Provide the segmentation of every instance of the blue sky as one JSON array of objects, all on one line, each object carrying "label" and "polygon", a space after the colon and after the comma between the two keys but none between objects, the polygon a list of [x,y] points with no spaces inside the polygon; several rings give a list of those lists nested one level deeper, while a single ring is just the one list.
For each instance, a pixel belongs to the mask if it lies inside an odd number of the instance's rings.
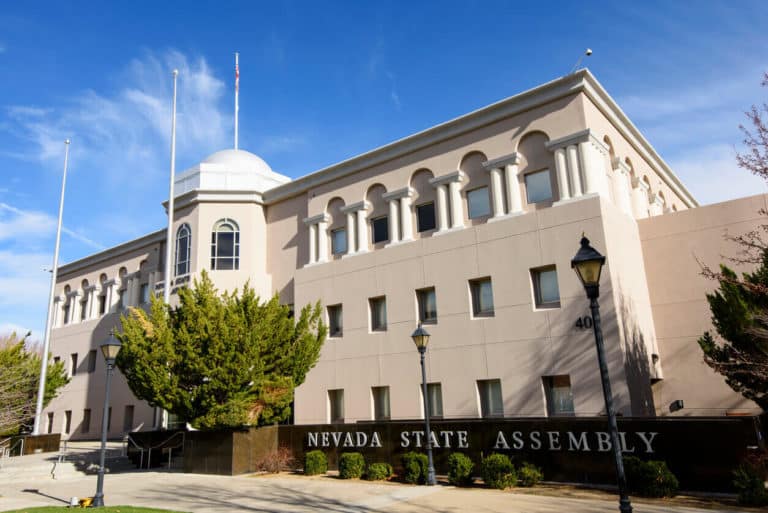
[{"label": "blue sky", "polygon": [[73,139],[61,251],[62,264],[160,228],[166,223],[161,201],[166,198],[169,163],[171,68],[180,69],[177,170],[185,169],[214,151],[233,146],[233,51],[241,52],[240,146],[261,155],[276,171],[295,178],[568,73],[587,46],[595,53],[584,61],[702,204],[766,191],[765,184],[735,167],[734,154],[740,145],[744,109],[768,97],[768,90],[759,87],[762,72],[768,69],[768,11],[762,1],[744,2],[549,2],[545,4],[482,1],[400,2],[4,2],[0,21],[0,332],[31,329],[38,338],[44,327],[49,275],[41,269],[51,265],[65,138]]}]

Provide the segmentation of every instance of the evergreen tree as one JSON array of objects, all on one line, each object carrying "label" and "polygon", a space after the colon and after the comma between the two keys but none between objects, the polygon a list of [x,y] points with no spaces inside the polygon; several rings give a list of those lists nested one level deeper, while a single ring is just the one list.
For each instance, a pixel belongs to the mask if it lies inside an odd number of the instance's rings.
[{"label": "evergreen tree", "polygon": [[163,408],[200,429],[271,424],[289,419],[294,388],[304,382],[307,373],[317,362],[327,329],[322,321],[320,304],[304,306],[296,320],[291,316],[289,308],[280,304],[276,295],[264,303],[247,284],[238,296],[237,291],[219,296],[207,274],[203,272],[192,288],[179,288],[179,306],[172,309],[158,299],[152,298],[149,314],[140,309],[131,309],[128,315],[121,318],[123,333],[118,336],[123,344],[117,363],[134,394],[151,405]]}]

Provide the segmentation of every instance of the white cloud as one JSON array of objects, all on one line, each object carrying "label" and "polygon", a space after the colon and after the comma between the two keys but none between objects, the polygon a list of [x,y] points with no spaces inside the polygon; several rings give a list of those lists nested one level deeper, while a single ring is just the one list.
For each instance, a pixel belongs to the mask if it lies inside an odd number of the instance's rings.
[{"label": "white cloud", "polygon": [[[3,292],[0,296],[0,326],[20,326],[38,333],[43,331],[47,307],[50,283],[50,273],[44,271],[43,267],[50,267],[52,260],[52,255],[48,253],[5,250],[0,250],[0,288]],[[22,334],[27,332],[19,330]]]},{"label": "white cloud", "polygon": [[[30,238],[44,238],[53,235],[56,225],[56,219],[46,213],[37,211],[25,211],[12,206],[6,203],[0,202],[0,241],[28,240]],[[70,237],[95,249],[104,250],[104,246],[75,231],[63,226],[61,231]]]}]

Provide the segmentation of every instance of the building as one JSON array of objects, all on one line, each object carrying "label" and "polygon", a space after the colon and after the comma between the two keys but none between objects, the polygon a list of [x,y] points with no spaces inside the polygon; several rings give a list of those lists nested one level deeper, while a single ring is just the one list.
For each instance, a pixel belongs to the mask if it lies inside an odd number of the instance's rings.
[{"label": "building", "polygon": [[[582,70],[293,181],[276,173],[259,157],[243,150],[221,150],[177,176],[175,186],[173,287],[184,286],[205,268],[220,290],[231,290],[248,280],[262,297],[278,293],[282,302],[298,307],[321,299],[331,329],[319,362],[295,393],[296,424],[420,418],[423,413],[418,358],[409,335],[421,321],[433,335],[426,360],[433,415],[446,418],[599,414],[604,408],[587,299],[569,264],[583,232],[608,259],[600,294],[610,373],[618,412],[636,416],[669,415],[669,403],[682,398],[686,407],[674,415],[718,415],[759,411],[704,365],[695,340],[710,324],[704,293],[713,285],[699,276],[692,253],[715,265],[729,249],[721,236],[725,226],[748,229],[758,223],[764,195],[702,208],[589,71]],[[163,289],[165,229],[65,265],[59,270],[52,347],[55,358],[64,360],[73,380],[45,411],[44,430],[75,438],[96,438],[103,404],[104,363],[96,350],[126,307],[147,305],[151,293]],[[120,376],[113,387],[110,436],[159,426],[159,413],[133,397]]]}]

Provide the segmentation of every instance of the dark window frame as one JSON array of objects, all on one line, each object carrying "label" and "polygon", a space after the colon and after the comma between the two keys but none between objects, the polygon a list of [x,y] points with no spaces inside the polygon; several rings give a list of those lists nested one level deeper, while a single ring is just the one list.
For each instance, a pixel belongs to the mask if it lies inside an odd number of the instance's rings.
[{"label": "dark window frame", "polygon": [[[420,233],[428,232],[436,229],[436,209],[434,201],[429,201],[415,206],[417,221],[417,232]],[[428,206],[431,210],[431,214],[427,215],[430,210],[425,210]]]},{"label": "dark window frame", "polygon": [[[472,311],[473,317],[495,317],[495,302],[493,296],[493,289],[492,280],[490,276],[469,280],[472,306]],[[482,306],[482,285],[487,282],[490,287],[491,299],[491,307],[483,309]]]}]

